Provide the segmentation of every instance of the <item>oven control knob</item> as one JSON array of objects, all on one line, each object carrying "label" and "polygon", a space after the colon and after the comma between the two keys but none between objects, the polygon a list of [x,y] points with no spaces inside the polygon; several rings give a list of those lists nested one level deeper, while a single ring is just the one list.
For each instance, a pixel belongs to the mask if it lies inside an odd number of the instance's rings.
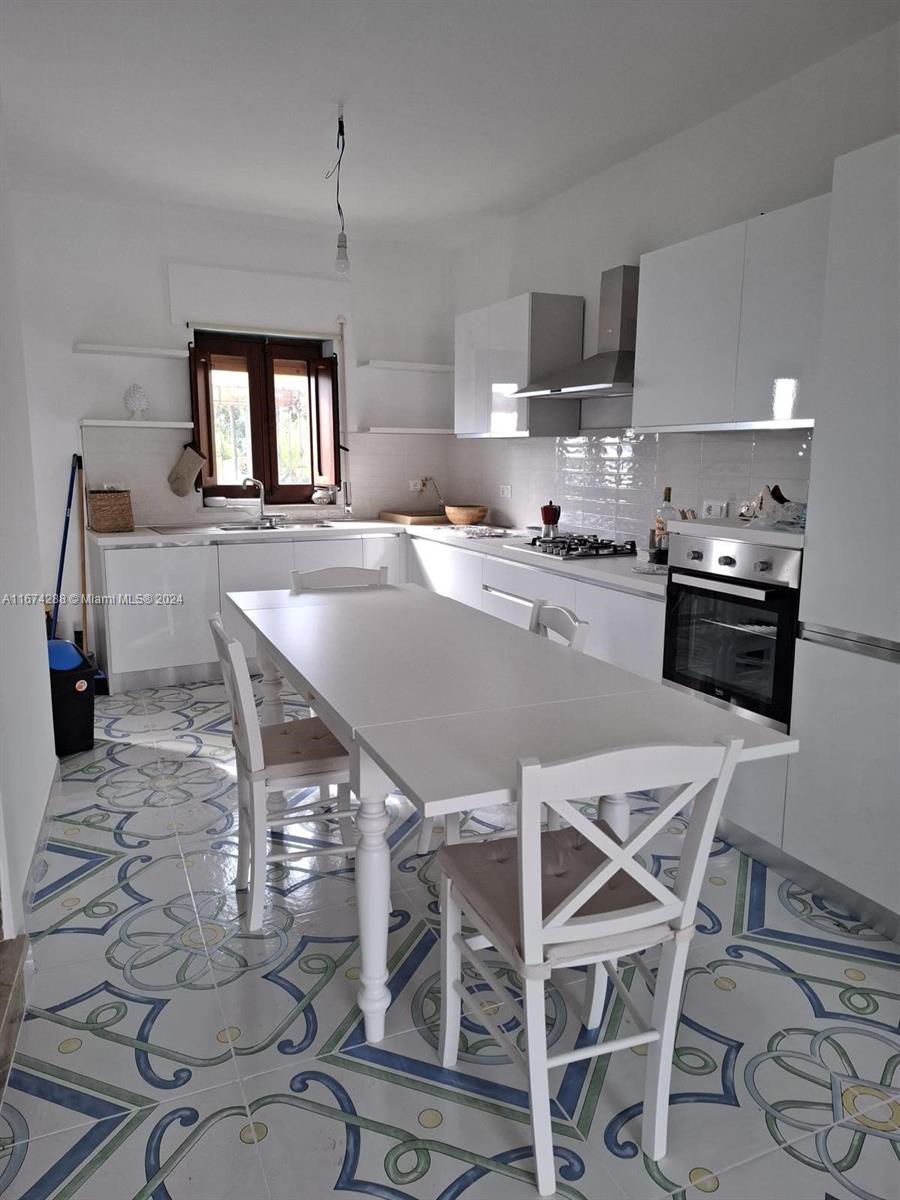
[{"label": "oven control knob", "polygon": [[753,569],[756,572],[766,572],[771,570],[772,566],[771,562],[766,560],[759,560],[754,562]]},{"label": "oven control knob", "polygon": [[704,554],[699,550],[693,549],[688,551],[688,557],[690,560],[697,561],[702,560]]},{"label": "oven control knob", "polygon": [[736,560],[734,557],[727,555],[723,555],[718,558],[718,564],[722,566],[731,567],[736,566]]}]

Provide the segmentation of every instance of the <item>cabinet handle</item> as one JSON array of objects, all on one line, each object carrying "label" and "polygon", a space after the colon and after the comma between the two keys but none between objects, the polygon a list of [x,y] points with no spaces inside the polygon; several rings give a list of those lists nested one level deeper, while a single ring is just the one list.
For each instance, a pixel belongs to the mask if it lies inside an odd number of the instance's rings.
[{"label": "cabinet handle", "polygon": [[533,601],[513,593],[486,584],[482,584],[482,590],[487,593],[498,596],[502,598],[521,605],[532,607]]}]

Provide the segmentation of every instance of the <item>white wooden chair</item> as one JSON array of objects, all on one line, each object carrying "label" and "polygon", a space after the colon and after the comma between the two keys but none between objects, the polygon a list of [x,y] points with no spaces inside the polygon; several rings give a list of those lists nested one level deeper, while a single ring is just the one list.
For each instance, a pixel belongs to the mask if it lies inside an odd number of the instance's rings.
[{"label": "white wooden chair", "polygon": [[[209,621],[221,664],[226,693],[231,712],[237,776],[239,813],[237,891],[249,890],[248,927],[255,930],[262,925],[268,864],[296,861],[325,853],[344,855],[354,854],[348,752],[316,717],[263,726],[259,724],[252,683],[241,643],[227,634],[218,612]],[[340,831],[340,840],[319,848],[290,851],[268,846],[268,830],[281,829],[313,814],[337,820]],[[316,786],[317,798],[272,813],[268,809],[268,794],[283,792]],[[337,784],[337,804],[330,799],[330,787]]]},{"label": "white wooden chair", "polygon": [[564,640],[572,649],[583,651],[590,623],[581,620],[570,610],[562,606],[552,605],[537,599],[532,606],[529,624],[530,631],[546,638],[552,631]]},{"label": "white wooden chair", "polygon": [[[628,748],[553,764],[519,760],[518,839],[443,846],[437,858],[442,871],[442,995],[440,1057],[445,1069],[457,1061],[462,1003],[524,1069],[528,1080],[538,1192],[546,1197],[556,1190],[548,1072],[554,1067],[640,1045],[648,1045],[642,1137],[643,1152],[656,1161],[665,1154],[672,1059],[681,1001],[682,983],[701,885],[719,815],[743,742],[735,740],[712,746],[665,745]],[[588,974],[588,987],[598,990],[595,977],[609,978],[637,1029],[605,1043],[547,1056],[544,985],[553,970],[593,964],[604,968]],[[509,1017],[486,1014],[462,984],[461,960],[464,955],[481,976],[499,1005],[511,1002],[474,943],[462,935],[462,916],[483,935],[478,944],[494,945],[523,979],[526,1056],[504,1029]],[[678,790],[622,845],[602,822],[591,822],[570,800],[613,791],[673,788]],[[691,802],[693,806],[674,886],[671,891],[636,860],[637,853]],[[655,983],[643,962],[634,959],[653,992],[652,1016],[647,1024],[611,963],[637,954],[655,945],[663,946]],[[557,810],[568,827],[540,833],[544,806]]]},{"label": "white wooden chair", "polygon": [[[551,605],[542,600],[534,600],[528,626],[530,632],[546,638],[551,631],[556,634],[575,650],[583,651],[590,623],[581,620],[570,610],[561,606]],[[422,856],[430,852],[433,834],[433,817],[421,820],[416,852]],[[459,840],[460,814],[449,814],[445,820],[445,844],[456,844]],[[552,811],[550,815],[551,827],[559,828],[558,817]]]},{"label": "white wooden chair", "polygon": [[387,585],[387,567],[371,568],[349,566],[347,567],[328,567],[309,571],[291,570],[291,590],[294,595],[309,591],[327,589],[339,589],[361,587],[381,587]]}]

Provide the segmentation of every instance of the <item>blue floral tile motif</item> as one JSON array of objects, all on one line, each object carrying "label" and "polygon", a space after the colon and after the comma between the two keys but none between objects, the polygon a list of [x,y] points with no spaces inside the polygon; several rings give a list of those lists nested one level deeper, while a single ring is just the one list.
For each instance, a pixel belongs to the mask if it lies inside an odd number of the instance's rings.
[{"label": "blue floral tile motif", "polygon": [[[389,798],[392,881],[386,1038],[367,1044],[356,997],[361,972],[353,863],[328,855],[328,823],[303,813],[281,833],[285,844],[322,851],[303,862],[269,866],[263,927],[246,929],[246,895],[236,893],[236,790],[230,725],[221,684],[198,684],[123,694],[98,701],[95,748],[66,760],[35,860],[29,918],[36,971],[0,1118],[1,1200],[176,1200],[184,1196],[283,1200],[334,1195],[401,1200],[518,1200],[534,1194],[527,1095],[521,1077],[480,1020],[465,1014],[458,1063],[445,1071],[436,1057],[441,983],[435,855],[417,855],[418,816],[401,794]],[[900,948],[857,919],[719,840],[709,861],[689,960],[673,1063],[669,1153],[655,1164],[640,1152],[644,1058],[639,1049],[566,1065],[550,1074],[558,1195],[568,1200],[692,1200],[713,1193],[721,1200],[790,1196],[802,1200],[894,1200],[900,1153]],[[623,493],[641,493],[653,454],[643,443],[572,438],[557,445],[558,466],[571,474],[580,512],[612,472]],[[629,1032],[630,1016],[610,986],[597,1030],[582,1026],[585,972],[558,972],[545,991],[547,1040],[558,1050],[593,1044]],[[496,953],[493,960],[506,1003],[499,1006],[474,973],[463,983],[510,1036],[522,1041],[521,982]],[[657,878],[672,883],[680,858],[686,823],[675,819],[647,848],[642,862]],[[468,814],[463,837],[511,831],[515,814],[510,806]],[[652,985],[625,963],[620,975],[636,1006],[646,1012]],[[653,796],[632,797],[633,812],[652,812]],[[308,710],[291,696],[286,710],[299,718]]]}]

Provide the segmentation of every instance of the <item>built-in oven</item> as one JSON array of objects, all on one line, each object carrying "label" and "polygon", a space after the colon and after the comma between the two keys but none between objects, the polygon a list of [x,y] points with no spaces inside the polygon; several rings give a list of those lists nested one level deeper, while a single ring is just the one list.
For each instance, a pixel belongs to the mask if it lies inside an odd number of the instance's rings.
[{"label": "built-in oven", "polygon": [[697,694],[785,733],[789,729],[795,643],[797,635],[800,576],[802,551],[798,549],[674,533],[670,534],[663,673],[665,683]]}]

